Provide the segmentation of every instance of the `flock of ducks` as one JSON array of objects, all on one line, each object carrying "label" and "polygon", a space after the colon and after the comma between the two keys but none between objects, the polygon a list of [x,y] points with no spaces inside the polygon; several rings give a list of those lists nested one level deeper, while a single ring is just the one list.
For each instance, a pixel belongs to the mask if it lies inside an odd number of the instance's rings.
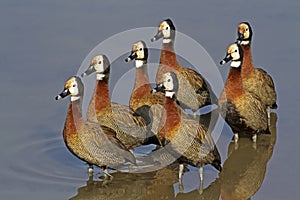
[{"label": "flock of ducks", "polygon": [[129,106],[119,104],[111,102],[109,89],[110,63],[106,55],[97,55],[91,61],[90,65],[81,76],[85,77],[96,73],[96,85],[87,110],[87,121],[82,118],[82,101],[84,93],[84,86],[80,77],[74,76],[68,79],[65,84],[64,89],[55,99],[57,100],[71,95],[71,100],[68,110],[63,131],[64,142],[69,150],[76,156],[89,164],[89,172],[93,171],[92,165],[102,168],[105,179],[111,179],[112,175],[106,170],[109,168],[114,169],[126,163],[133,166],[137,165],[136,159],[133,154],[134,147],[149,144],[156,144],[158,148],[165,147],[169,153],[177,159],[179,166],[179,180],[181,184],[184,165],[188,164],[199,168],[200,181],[203,181],[203,166],[209,164],[215,167],[218,171],[222,170],[220,155],[208,127],[186,113],[184,109],[189,109],[195,112],[206,105],[217,104],[219,112],[231,128],[234,134],[233,140],[237,144],[239,136],[245,135],[252,138],[255,144],[259,133],[269,133],[270,119],[270,109],[277,108],[274,82],[268,73],[261,69],[255,68],[252,61],[251,46],[253,32],[249,23],[243,22],[238,25],[238,38],[236,42],[228,46],[226,57],[219,63],[222,65],[231,61],[228,77],[219,99],[215,95],[208,81],[196,71],[182,66],[178,63],[174,49],[175,35],[175,26],[169,18],[159,24],[157,33],[151,40],[152,42],[162,39],[162,46],[159,66],[156,77],[156,87],[152,88],[149,79],[147,68],[148,50],[144,41],[139,41],[133,44],[130,55],[125,59],[126,62],[135,61],[136,74],[134,86],[130,99]]}]

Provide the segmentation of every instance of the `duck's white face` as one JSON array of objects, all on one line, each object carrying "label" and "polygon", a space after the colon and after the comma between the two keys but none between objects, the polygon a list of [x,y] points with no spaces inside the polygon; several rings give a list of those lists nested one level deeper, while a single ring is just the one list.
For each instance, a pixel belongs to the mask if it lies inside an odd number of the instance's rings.
[{"label": "duck's white face", "polygon": [[169,24],[165,21],[161,22],[161,23],[158,28],[160,32],[161,30],[163,37],[164,38],[170,38],[171,36],[171,28]]},{"label": "duck's white face", "polygon": [[228,47],[227,52],[230,56],[231,55],[233,61],[239,60],[240,58],[240,54],[238,46],[235,42],[234,44],[232,44]]},{"label": "duck's white face", "polygon": [[238,45],[235,43],[234,43],[230,45],[227,50],[227,54],[231,56],[232,60],[231,64],[229,65],[232,67],[233,67],[237,68],[241,66],[241,59],[240,61],[241,56],[240,52],[238,51],[240,51]]},{"label": "duck's white face", "polygon": [[71,96],[78,96],[80,95],[79,92],[78,84],[75,77],[71,77],[73,78],[68,79],[65,84],[65,90],[68,90]]},{"label": "duck's white face", "polygon": [[168,73],[163,74],[162,79],[163,84],[165,89],[165,91],[170,91],[170,92],[174,91],[174,81],[172,75],[171,77],[171,73],[168,72]]},{"label": "duck's white face", "polygon": [[244,23],[240,23],[238,26],[238,33],[242,35],[243,35],[244,39],[249,39],[250,37],[250,29],[248,25]]},{"label": "duck's white face", "polygon": [[60,94],[55,97],[56,100],[58,100],[66,97],[70,95],[71,97],[71,101],[75,101],[79,99],[83,96],[83,84],[79,78],[74,76],[70,78],[65,82],[64,89]]},{"label": "duck's white face", "polygon": [[91,64],[94,68],[97,74],[98,73],[103,73],[105,71],[104,60],[102,55],[98,55],[96,56],[92,59],[92,60]]},{"label": "duck's white face", "polygon": [[136,53],[136,59],[143,59],[145,58],[145,54],[144,49],[145,48],[143,43],[140,41],[136,43],[135,43],[132,48],[132,51]]}]

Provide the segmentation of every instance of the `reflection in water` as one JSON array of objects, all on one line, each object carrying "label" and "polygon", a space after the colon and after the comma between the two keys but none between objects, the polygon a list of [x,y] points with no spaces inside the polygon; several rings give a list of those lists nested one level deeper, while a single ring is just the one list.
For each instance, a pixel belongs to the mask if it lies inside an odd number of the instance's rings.
[{"label": "reflection in water", "polygon": [[228,158],[225,162],[223,166],[223,170],[220,175],[221,187],[221,196],[223,200],[245,200],[250,198],[258,191],[261,186],[265,176],[267,163],[270,159],[272,155],[274,146],[276,141],[276,126],[277,116],[275,113],[271,113],[271,134],[267,135],[265,134],[258,137],[257,145],[253,147],[253,142],[247,138],[241,138],[238,143],[238,147],[233,143],[230,144],[228,150]]},{"label": "reflection in water", "polygon": [[174,184],[178,182],[178,164],[174,164],[158,171],[140,174],[130,173],[114,173],[114,180],[107,185],[103,186],[101,181],[93,181],[93,177],[90,177],[86,185],[78,189],[78,194],[70,199],[73,200],[78,200],[109,199],[111,200],[116,199],[132,200],[165,199],[197,199],[214,200],[219,199],[220,193],[220,181],[217,179],[206,188],[200,196],[198,189],[187,193],[179,193],[176,197],[175,194]]},{"label": "reflection in water", "polygon": [[174,189],[173,184],[178,182],[178,170],[174,165],[157,171],[145,173],[138,174],[134,173],[114,173],[114,179],[109,185],[102,186],[102,182],[98,181],[93,181],[92,177],[87,181],[87,185],[78,189],[78,194],[74,197],[70,199],[74,200],[79,200],[86,199],[84,200],[101,199],[109,199],[140,200],[153,199],[174,199]]},{"label": "reflection in water", "polygon": [[213,182],[206,188],[201,192],[201,194],[200,195],[199,190],[195,190],[187,193],[179,193],[176,197],[175,199],[178,200],[218,200],[220,195],[220,179],[217,179]]},{"label": "reflection in water", "polygon": [[223,169],[218,178],[214,181],[201,192],[197,189],[184,193],[177,193],[174,185],[178,184],[178,164],[174,164],[160,170],[146,173],[122,173],[118,172],[114,173],[114,180],[108,184],[103,186],[103,181],[93,181],[93,177],[90,177],[85,186],[78,188],[77,195],[70,199],[74,200],[111,199],[140,200],[155,199],[166,199],[187,200],[191,199],[208,200],[218,200],[221,195],[222,200],[237,200],[249,199],[258,191],[261,186],[265,176],[266,170],[266,166],[272,155],[274,146],[276,141],[276,128],[277,114],[271,113],[271,135],[259,135],[256,147],[253,146],[253,142],[247,138],[241,138],[237,148],[233,142],[228,146],[228,158],[223,165]]}]

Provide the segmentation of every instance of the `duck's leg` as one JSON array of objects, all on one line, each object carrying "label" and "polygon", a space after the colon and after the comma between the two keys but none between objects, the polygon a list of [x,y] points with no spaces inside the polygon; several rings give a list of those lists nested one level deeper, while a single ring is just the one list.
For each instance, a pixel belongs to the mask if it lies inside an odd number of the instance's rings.
[{"label": "duck's leg", "polygon": [[253,147],[256,151],[257,145],[257,133],[255,133],[252,137],[253,145]]},{"label": "duck's leg", "polygon": [[93,165],[88,163],[89,167],[88,165],[88,173],[90,176],[93,172]]},{"label": "duck's leg", "polygon": [[239,149],[238,148],[238,143],[239,137],[238,133],[234,133],[234,137],[233,138],[235,145],[235,150]]},{"label": "duck's leg", "polygon": [[182,193],[184,192],[184,188],[182,180],[183,171],[184,169],[184,165],[183,164],[179,164],[179,192]]},{"label": "duck's leg", "polygon": [[182,179],[179,179],[179,193],[184,193],[184,188],[183,184]]},{"label": "duck's leg", "polygon": [[114,177],[110,174],[109,173],[106,167],[102,168],[103,170],[103,171],[105,178],[110,178]]},{"label": "duck's leg", "polygon": [[238,133],[234,133],[234,142],[237,143],[239,139],[239,137]]},{"label": "duck's leg", "polygon": [[267,110],[268,124],[269,129],[271,125],[271,118],[270,114],[271,110],[270,112],[270,106],[267,106]]},{"label": "duck's leg", "polygon": [[254,134],[252,137],[252,140],[255,144],[257,141],[257,134]]},{"label": "duck's leg", "polygon": [[113,177],[111,174],[110,175],[106,167],[106,166],[105,166],[101,167],[101,168],[104,175],[104,179],[102,185],[103,186],[112,181]]},{"label": "duck's leg", "polygon": [[179,180],[183,179],[182,178],[184,166],[185,165],[181,164],[179,166]]},{"label": "duck's leg", "polygon": [[192,113],[193,117],[193,118],[197,118],[197,111],[193,111],[193,115]]},{"label": "duck's leg", "polygon": [[203,173],[203,167],[202,165],[199,169],[200,184],[199,187],[199,194],[202,194],[203,192],[203,184],[204,180]]}]

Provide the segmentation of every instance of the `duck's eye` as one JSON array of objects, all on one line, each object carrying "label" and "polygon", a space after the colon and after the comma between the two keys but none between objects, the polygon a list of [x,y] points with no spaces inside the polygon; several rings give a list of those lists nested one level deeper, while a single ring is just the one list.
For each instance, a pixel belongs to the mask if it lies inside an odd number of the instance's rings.
[{"label": "duck's eye", "polygon": [[142,48],[140,48],[139,51],[142,51]]},{"label": "duck's eye", "polygon": [[99,61],[98,64],[101,64],[101,61]]}]

